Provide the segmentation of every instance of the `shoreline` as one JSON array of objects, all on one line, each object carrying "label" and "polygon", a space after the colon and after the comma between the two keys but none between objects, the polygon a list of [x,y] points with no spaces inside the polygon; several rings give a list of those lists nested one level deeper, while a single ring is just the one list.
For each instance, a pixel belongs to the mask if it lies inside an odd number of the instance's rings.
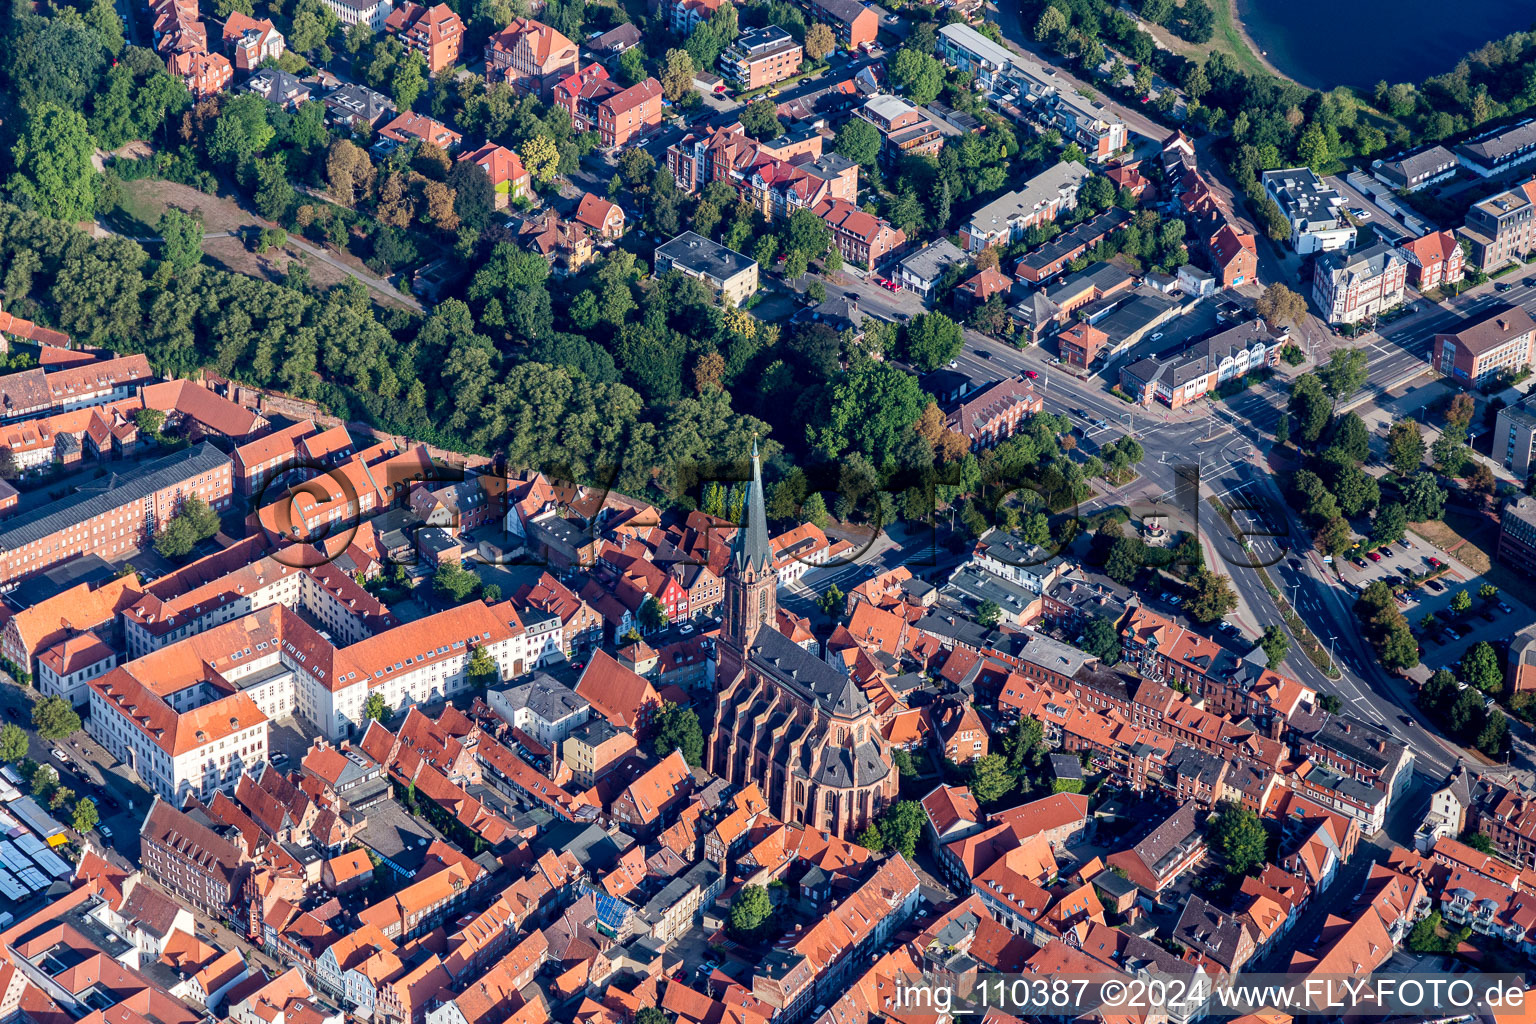
[{"label": "shoreline", "polygon": [[1296,84],[1308,89],[1313,89],[1282,71],[1269,59],[1250,34],[1244,21],[1239,5],[1239,0],[1219,0],[1227,5],[1231,24],[1241,42],[1250,52],[1255,60],[1272,75],[1282,80]]}]

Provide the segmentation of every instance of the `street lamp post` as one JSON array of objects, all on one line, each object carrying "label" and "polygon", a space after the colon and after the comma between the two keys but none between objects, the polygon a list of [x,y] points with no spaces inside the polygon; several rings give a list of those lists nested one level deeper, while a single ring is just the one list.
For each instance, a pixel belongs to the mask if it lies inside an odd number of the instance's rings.
[{"label": "street lamp post", "polygon": [[1334,657],[1334,643],[1337,639],[1337,635],[1330,635],[1329,644],[1330,666],[1333,671],[1337,672],[1336,663]]}]

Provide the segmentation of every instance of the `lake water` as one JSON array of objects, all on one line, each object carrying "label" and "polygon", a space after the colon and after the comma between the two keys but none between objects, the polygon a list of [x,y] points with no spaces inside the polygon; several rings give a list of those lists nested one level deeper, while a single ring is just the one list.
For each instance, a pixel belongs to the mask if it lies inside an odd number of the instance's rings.
[{"label": "lake water", "polygon": [[1414,82],[1452,69],[1460,58],[1489,40],[1532,27],[1536,19],[1536,4],[1528,0],[1386,0],[1236,0],[1246,30],[1275,66],[1304,85],[1325,89],[1346,84],[1369,90],[1379,81]]}]

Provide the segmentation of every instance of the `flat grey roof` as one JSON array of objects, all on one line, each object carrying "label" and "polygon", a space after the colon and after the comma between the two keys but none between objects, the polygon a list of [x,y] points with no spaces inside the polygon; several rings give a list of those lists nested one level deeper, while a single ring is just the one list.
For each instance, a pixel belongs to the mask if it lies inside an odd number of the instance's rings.
[{"label": "flat grey roof", "polygon": [[655,254],[658,259],[664,257],[674,265],[686,268],[690,271],[722,282],[726,281],[755,266],[755,261],[692,231],[687,231],[656,249]]}]

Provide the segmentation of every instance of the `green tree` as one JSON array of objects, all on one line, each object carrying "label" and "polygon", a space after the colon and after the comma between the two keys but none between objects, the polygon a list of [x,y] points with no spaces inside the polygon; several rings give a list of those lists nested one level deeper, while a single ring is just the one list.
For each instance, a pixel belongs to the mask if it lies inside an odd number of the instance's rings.
[{"label": "green tree", "polygon": [[1499,591],[1498,587],[1490,583],[1483,583],[1478,590],[1478,597],[1486,602],[1492,602],[1498,599],[1499,595]]},{"label": "green tree", "polygon": [[845,596],[834,582],[817,599],[817,604],[824,614],[831,618],[839,618],[844,606]]},{"label": "green tree", "polygon": [[1485,698],[1480,691],[1470,687],[1458,694],[1451,704],[1447,716],[1447,721],[1454,733],[1461,736],[1470,736],[1481,729],[1486,719],[1483,703]]},{"label": "green tree", "polygon": [[100,820],[98,810],[94,801],[89,798],[82,798],[75,805],[72,822],[74,830],[80,835],[84,835],[96,827]]},{"label": "green tree", "polygon": [[1316,444],[1332,416],[1332,403],[1320,378],[1315,374],[1304,374],[1293,382],[1288,408],[1294,418],[1293,437],[1308,445]]},{"label": "green tree", "polygon": [[889,75],[892,83],[913,105],[924,106],[934,101],[943,89],[944,77],[943,65],[931,54],[908,46],[899,50],[889,66]]},{"label": "green tree", "polygon": [[20,761],[28,755],[28,737],[26,731],[20,726],[14,723],[7,723],[0,727],[0,762],[15,763]]},{"label": "green tree", "polygon": [[1450,608],[1458,615],[1463,615],[1470,610],[1472,602],[1471,596],[1466,589],[1459,589],[1452,597],[1450,603]]},{"label": "green tree", "polygon": [[1288,637],[1280,626],[1275,624],[1267,625],[1258,645],[1266,654],[1268,667],[1276,670],[1283,662],[1288,654],[1290,645]]},{"label": "green tree", "polygon": [[81,729],[81,719],[67,699],[51,695],[40,700],[33,706],[32,717],[33,726],[41,738],[48,741],[64,739]]},{"label": "green tree", "polygon": [[51,105],[46,105],[27,117],[19,139],[12,150],[13,164],[18,170],[9,179],[8,190],[16,203],[55,219],[72,223],[93,219],[100,180],[92,160],[94,144],[84,117],[77,111]]},{"label": "green tree", "polygon": [[882,141],[879,131],[869,121],[859,117],[852,117],[838,131],[834,139],[833,148],[835,152],[867,169],[875,166],[880,152]]},{"label": "green tree", "polygon": [[946,364],[960,352],[963,346],[963,338],[960,326],[943,313],[926,313],[915,316],[902,325],[898,335],[897,354],[923,372],[931,371]]},{"label": "green tree", "polygon": [[1228,578],[1205,569],[1195,571],[1191,581],[1191,586],[1194,592],[1186,606],[1191,617],[1202,623],[1214,622],[1235,609],[1237,605],[1237,596],[1231,587]]},{"label": "green tree", "polygon": [[1504,683],[1503,673],[1498,656],[1493,647],[1488,642],[1479,642],[1464,652],[1460,665],[1460,672],[1462,680],[1486,693],[1497,694],[1502,691]]},{"label": "green tree", "polygon": [[435,591],[446,596],[456,604],[465,602],[477,592],[482,584],[478,574],[472,570],[465,568],[459,560],[448,559],[439,563],[433,577],[433,586]]},{"label": "green tree", "polygon": [[621,53],[618,63],[619,75],[624,84],[632,86],[645,81],[648,75],[645,65],[643,48],[637,45],[629,48]]},{"label": "green tree", "polygon": [[1363,348],[1340,348],[1333,351],[1328,364],[1318,369],[1316,373],[1325,391],[1335,402],[1345,399],[1363,387],[1367,379],[1369,353]]},{"label": "green tree", "polygon": [[30,792],[33,797],[42,801],[47,801],[59,786],[59,774],[51,765],[43,764],[37,766],[30,779]]},{"label": "green tree", "polygon": [[547,184],[553,180],[558,172],[560,163],[560,154],[557,145],[547,137],[541,134],[526,140],[521,147],[520,155],[532,181],[541,185]]},{"label": "green tree", "polygon": [[760,98],[749,103],[740,115],[740,122],[747,135],[756,140],[765,140],[773,138],[782,133],[783,127],[777,116],[777,105],[772,99]]},{"label": "green tree", "polygon": [[984,599],[978,605],[976,611],[976,620],[979,625],[988,628],[994,628],[1000,623],[1001,613],[1000,605],[989,599]]},{"label": "green tree", "polygon": [[1049,520],[1044,513],[1036,512],[1026,517],[1023,524],[1022,539],[1028,544],[1040,547],[1046,547],[1052,543],[1052,538]]},{"label": "green tree", "polygon": [[363,704],[362,713],[364,721],[383,721],[390,716],[390,708],[385,698],[381,692],[375,691],[369,693]]},{"label": "green tree", "polygon": [[1144,543],[1134,538],[1123,536],[1114,541],[1105,563],[1105,572],[1110,578],[1123,585],[1129,586],[1142,569],[1144,561]]},{"label": "green tree", "polygon": [[1306,315],[1307,307],[1305,298],[1282,283],[1277,282],[1268,286],[1256,302],[1257,313],[1272,327],[1278,328],[1286,324],[1298,324]]},{"label": "green tree", "polygon": [[185,273],[200,262],[202,255],[203,227],[200,219],[175,208],[169,208],[159,219],[157,230],[163,242],[163,260],[179,273]]},{"label": "green tree", "polygon": [[258,212],[267,219],[280,220],[285,216],[293,204],[296,193],[288,177],[285,156],[280,153],[269,158],[256,160],[257,187],[254,198]]},{"label": "green tree", "polygon": [[686,49],[672,49],[667,52],[664,59],[664,67],[661,77],[664,97],[674,103],[692,91],[697,70],[691,57]]},{"label": "green tree", "polygon": [[1327,138],[1320,125],[1313,123],[1304,130],[1296,144],[1296,159],[1302,164],[1318,172],[1324,172],[1331,160]]},{"label": "green tree", "polygon": [[989,754],[971,761],[969,787],[974,798],[983,805],[994,804],[1016,788],[1018,779],[1009,771],[1008,762],[1001,754]]},{"label": "green tree", "polygon": [[836,40],[830,27],[820,21],[808,26],[804,41],[804,48],[805,56],[815,63],[824,59],[836,46]]},{"label": "green tree", "polygon": [[643,629],[650,631],[658,630],[666,626],[668,619],[667,613],[659,601],[653,596],[648,596],[641,605],[639,611],[639,621]]},{"label": "green tree", "polygon": [[829,459],[845,460],[852,451],[862,453],[878,465],[906,444],[929,399],[914,377],[887,363],[866,360],[849,369],[845,377],[831,388],[823,411],[816,416],[808,432],[812,443],[819,452]]},{"label": "green tree", "polygon": [[1365,461],[1369,454],[1369,431],[1364,422],[1357,414],[1351,412],[1335,418],[1329,430],[1329,445],[1323,456],[1331,455],[1339,459],[1359,463]]},{"label": "green tree", "polygon": [[1410,522],[1424,522],[1443,518],[1446,493],[1439,485],[1434,475],[1430,472],[1421,470],[1410,476],[1402,489],[1402,496],[1406,514]]},{"label": "green tree", "polygon": [[805,498],[800,506],[800,517],[819,530],[826,527],[826,501],[819,491],[811,491]]},{"label": "green tree", "polygon": [[1390,502],[1380,506],[1376,511],[1372,520],[1371,541],[1373,545],[1381,546],[1401,540],[1406,534],[1407,515],[1403,505],[1397,502]]},{"label": "green tree", "polygon": [[1112,666],[1119,661],[1121,650],[1120,638],[1113,621],[1106,617],[1094,616],[1084,625],[1084,651],[1097,657],[1107,666]]},{"label": "green tree", "polygon": [[1426,449],[1419,424],[1410,417],[1394,421],[1389,431],[1387,443],[1386,462],[1400,477],[1407,477],[1421,468]]},{"label": "green tree", "polygon": [[696,767],[701,765],[704,746],[704,739],[697,713],[691,708],[678,705],[672,702],[665,702],[655,720],[652,741],[652,750],[657,758],[665,758],[675,750],[680,750],[687,764]]},{"label": "green tree", "polygon": [[1067,31],[1068,25],[1066,16],[1060,9],[1048,5],[1044,9],[1037,20],[1033,32],[1036,42],[1052,43],[1056,38]]},{"label": "green tree", "polygon": [[[498,680],[500,672],[498,664],[483,645],[478,645],[473,648],[466,666],[466,675],[471,685],[483,685]],[[499,596],[499,592],[495,595],[490,594],[495,585],[483,587],[482,595],[485,600],[493,601]]]},{"label": "green tree", "polygon": [[156,535],[155,546],[157,553],[168,559],[178,559],[188,554],[199,544],[215,535],[220,530],[220,517],[204,501],[195,495],[185,497],[180,507],[167,524],[166,528]]},{"label": "green tree", "polygon": [[917,845],[923,835],[927,819],[920,802],[903,799],[891,806],[879,820],[878,827],[885,848],[896,851],[909,860],[915,858]]},{"label": "green tree", "polygon": [[411,110],[427,86],[427,70],[424,56],[419,51],[412,51],[395,66],[391,82],[391,91],[398,109],[403,112]]},{"label": "green tree", "polygon": [[1231,801],[1223,801],[1208,827],[1208,841],[1222,855],[1228,873],[1235,877],[1253,874],[1267,861],[1268,834],[1256,814]]},{"label": "green tree", "polygon": [[732,936],[743,942],[754,942],[759,940],[774,914],[774,910],[769,892],[765,887],[757,885],[745,885],[737,894],[731,903],[728,928]]},{"label": "green tree", "polygon": [[1489,712],[1474,744],[1481,752],[1490,757],[1500,757],[1504,751],[1509,739],[1509,729],[1506,716],[1499,710]]}]

